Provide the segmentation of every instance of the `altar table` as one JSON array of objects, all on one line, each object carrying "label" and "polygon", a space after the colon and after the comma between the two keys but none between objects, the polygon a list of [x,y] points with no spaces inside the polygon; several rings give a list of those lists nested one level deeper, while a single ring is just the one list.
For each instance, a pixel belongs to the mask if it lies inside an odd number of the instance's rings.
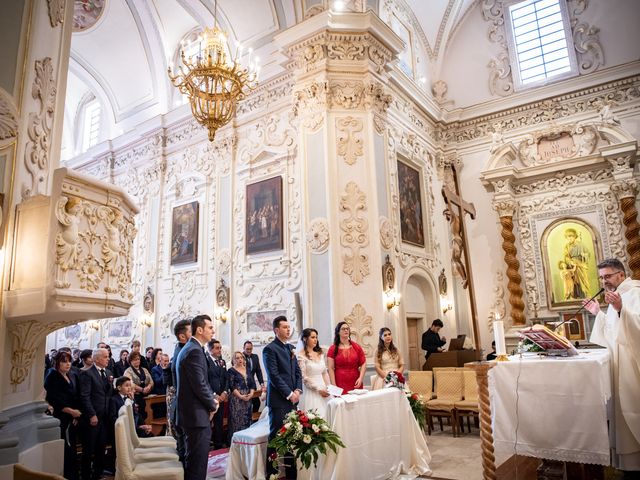
[{"label": "altar table", "polygon": [[611,377],[609,352],[605,349],[581,350],[578,356],[565,358],[545,357],[529,354],[523,357],[511,356],[508,362],[498,362],[489,372],[489,383],[495,447],[511,455],[517,454],[552,460],[605,465],[610,465],[609,435],[607,421],[611,416]]},{"label": "altar table", "polygon": [[[431,456],[422,431],[415,419],[403,392],[395,388],[388,388],[350,397],[356,401],[349,403],[339,397],[329,401],[327,409],[327,420],[330,428],[339,434],[347,448],[339,448],[337,455],[330,451],[326,456],[320,458],[317,468],[299,471],[298,480],[308,479],[335,480],[369,480],[393,478],[402,473],[428,476],[431,472],[429,465]],[[268,430],[268,418],[264,417],[250,428],[234,434],[229,454],[226,476],[226,480],[239,480],[245,478],[263,480]]]}]

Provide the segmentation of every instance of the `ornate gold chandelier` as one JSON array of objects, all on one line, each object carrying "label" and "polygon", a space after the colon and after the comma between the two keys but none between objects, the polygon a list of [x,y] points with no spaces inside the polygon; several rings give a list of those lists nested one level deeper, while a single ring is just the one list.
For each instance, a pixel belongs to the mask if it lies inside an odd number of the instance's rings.
[{"label": "ornate gold chandelier", "polygon": [[247,93],[257,87],[257,76],[260,68],[252,63],[250,68],[242,68],[238,60],[243,51],[238,47],[233,58],[227,54],[227,42],[226,33],[217,27],[217,2],[215,3],[214,29],[205,28],[200,37],[200,50],[198,55],[186,57],[184,47],[181,51],[181,58],[182,64],[179,69],[179,73],[174,76],[170,67],[168,71],[170,80],[182,93],[188,95],[192,113],[198,122],[207,128],[209,140],[213,141],[217,130],[228,123],[235,115],[237,103],[245,97]]}]

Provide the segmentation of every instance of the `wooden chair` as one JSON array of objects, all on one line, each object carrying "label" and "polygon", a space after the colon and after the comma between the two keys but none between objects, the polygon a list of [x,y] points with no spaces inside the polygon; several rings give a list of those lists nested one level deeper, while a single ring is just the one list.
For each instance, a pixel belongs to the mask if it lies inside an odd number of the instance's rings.
[{"label": "wooden chair", "polygon": [[14,464],[13,469],[13,480],[64,480],[64,477],[59,475],[32,470],[20,464]]},{"label": "wooden chair", "polygon": [[475,371],[468,369],[462,369],[463,381],[463,391],[464,399],[455,403],[455,413],[460,422],[461,431],[464,432],[464,418],[467,417],[467,427],[469,432],[471,432],[470,418],[474,418],[474,425],[479,425],[479,401],[476,377]]},{"label": "wooden chair", "polygon": [[167,419],[166,415],[163,417],[155,417],[155,411],[153,407],[155,405],[166,405],[166,395],[153,395],[145,397],[145,409],[146,415],[145,424],[152,426],[152,431],[153,436],[159,436],[166,427],[167,423]]},{"label": "wooden chair", "polygon": [[461,401],[463,397],[463,389],[462,372],[455,368],[448,368],[444,369],[434,369],[435,391],[436,398],[426,402],[428,435],[433,429],[433,417],[438,418],[441,431],[443,430],[442,418],[448,418],[451,424],[453,436],[457,436],[458,424],[455,407],[455,402]]}]

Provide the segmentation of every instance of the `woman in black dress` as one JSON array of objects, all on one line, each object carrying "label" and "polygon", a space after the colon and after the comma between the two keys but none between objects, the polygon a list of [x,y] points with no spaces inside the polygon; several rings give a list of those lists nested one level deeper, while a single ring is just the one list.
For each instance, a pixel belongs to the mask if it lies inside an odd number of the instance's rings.
[{"label": "woman in black dress", "polygon": [[77,378],[71,371],[72,358],[68,352],[59,352],[54,359],[53,368],[49,369],[45,378],[44,385],[46,392],[46,400],[53,409],[53,416],[60,420],[61,437],[64,441],[64,478],[72,480],[79,479],[77,464],[76,439],[77,435],[77,424],[81,415]]}]

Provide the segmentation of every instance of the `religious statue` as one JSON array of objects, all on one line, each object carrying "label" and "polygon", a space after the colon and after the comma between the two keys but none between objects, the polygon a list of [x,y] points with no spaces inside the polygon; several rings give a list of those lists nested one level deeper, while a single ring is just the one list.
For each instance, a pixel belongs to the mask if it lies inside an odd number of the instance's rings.
[{"label": "religious statue", "polygon": [[69,288],[70,284],[67,280],[67,274],[68,270],[77,268],[79,255],[81,251],[79,239],[79,224],[81,219],[79,215],[82,207],[81,200],[76,197],[67,197],[61,196],[56,205],[55,214],[58,221],[62,226],[61,231],[56,234],[56,263],[59,267],[55,284],[56,288]]},{"label": "religious statue", "polygon": [[[105,271],[111,273],[111,279],[108,293],[116,293],[118,290],[118,283],[123,269],[127,264],[121,244],[121,231],[124,227],[122,214],[117,210],[111,210],[109,217],[111,221],[110,223],[105,222],[107,231],[107,238],[102,245],[102,259],[105,265]],[[115,287],[113,284],[115,279]]]},{"label": "religious statue", "polygon": [[[578,235],[576,229],[572,228],[568,228],[564,231],[564,235],[567,242],[564,247],[563,253],[564,263],[561,274],[565,288],[565,299],[582,299],[587,297],[589,292],[588,263],[590,255]],[[571,292],[567,292],[566,287],[571,286]],[[573,285],[568,285],[570,280]]]},{"label": "religious statue", "polygon": [[451,257],[453,274],[461,279],[463,288],[466,289],[468,285],[468,278],[466,269],[463,263],[462,256],[464,252],[464,244],[461,233],[461,221],[460,216],[453,211],[449,205],[443,212],[446,219],[450,222],[451,226],[452,239],[451,242]]}]

